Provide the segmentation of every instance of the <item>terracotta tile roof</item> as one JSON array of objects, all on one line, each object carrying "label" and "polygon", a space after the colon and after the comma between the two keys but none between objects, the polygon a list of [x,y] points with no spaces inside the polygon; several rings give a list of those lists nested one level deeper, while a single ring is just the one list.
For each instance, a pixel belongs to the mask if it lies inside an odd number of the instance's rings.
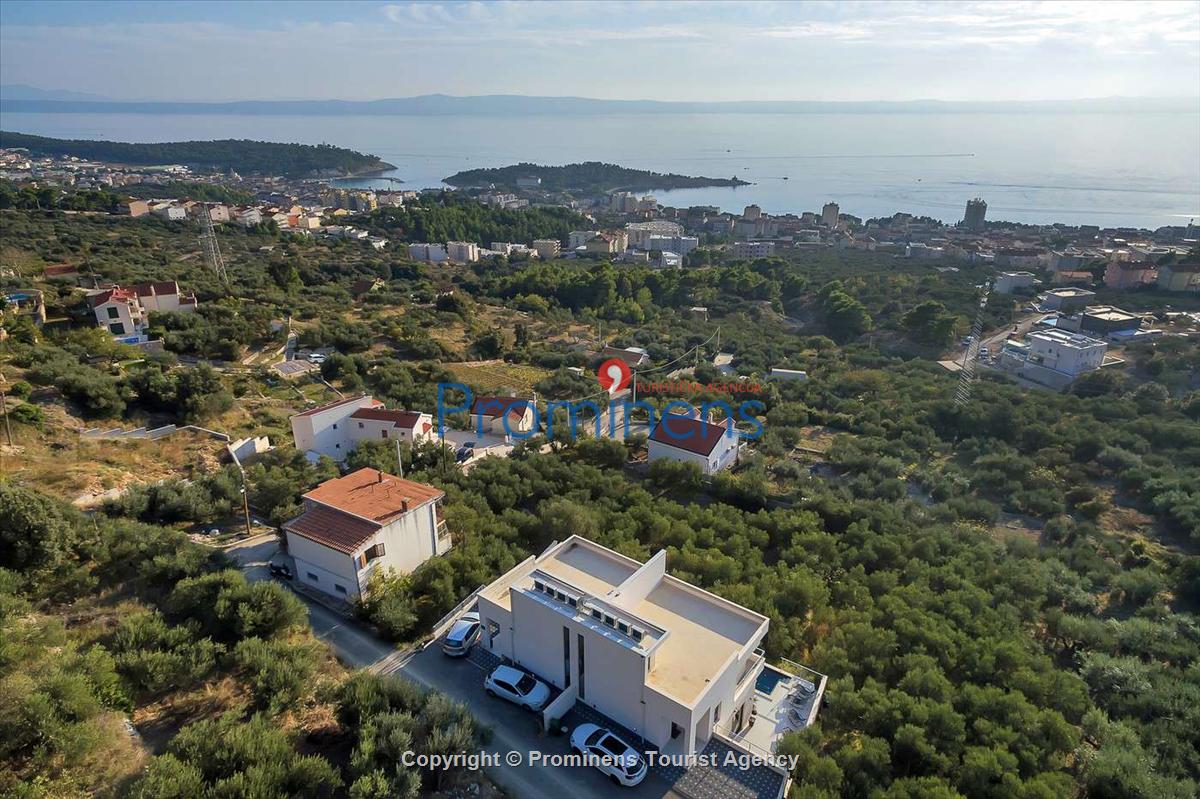
[{"label": "terracotta tile roof", "polygon": [[78,274],[78,270],[74,265],[68,264],[58,264],[54,265],[48,265],[44,268],[43,273],[45,277],[66,276]]},{"label": "terracotta tile roof", "polygon": [[379,530],[382,525],[361,519],[326,506],[319,505],[283,525],[285,529],[323,545],[350,554]]},{"label": "terracotta tile roof", "polygon": [[89,296],[89,301],[92,309],[111,301],[130,300],[135,298],[136,294],[131,290],[118,287],[114,287],[101,293]]},{"label": "terracotta tile roof", "polygon": [[327,481],[304,495],[304,498],[379,524],[386,524],[420,506],[444,497],[444,492],[431,486],[403,479],[368,467],[364,467],[346,476]]},{"label": "terracotta tile roof", "polygon": [[[306,410],[297,414],[292,418],[310,416],[316,414],[362,399],[365,395],[361,395],[354,397],[335,401]],[[372,399],[375,407],[383,406],[381,402]]]},{"label": "terracotta tile roof", "polygon": [[471,413],[487,417],[496,418],[506,414],[512,418],[522,418],[527,408],[532,407],[532,400],[518,397],[492,397],[477,397],[472,404]]},{"label": "terracotta tile roof", "polygon": [[362,408],[351,414],[351,418],[393,422],[395,427],[410,430],[414,428],[420,420],[421,414],[416,412],[400,410],[391,410],[384,408]]},{"label": "terracotta tile roof", "polygon": [[149,296],[152,294],[160,296],[178,294],[179,290],[178,285],[176,281],[161,281],[157,282],[140,283],[129,287],[129,290],[133,291],[139,296]]},{"label": "terracotta tile roof", "polygon": [[659,422],[649,440],[664,444],[697,454],[706,456],[710,454],[723,435],[727,433],[727,428],[722,425],[713,424],[689,417],[667,414]]}]

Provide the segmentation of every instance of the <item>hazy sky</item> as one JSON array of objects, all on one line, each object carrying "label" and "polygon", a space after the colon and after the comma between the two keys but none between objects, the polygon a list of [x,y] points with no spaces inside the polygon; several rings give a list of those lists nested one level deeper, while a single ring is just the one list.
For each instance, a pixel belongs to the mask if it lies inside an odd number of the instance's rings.
[{"label": "hazy sky", "polygon": [[1200,96],[1200,2],[801,3],[797,2],[433,2],[429,3],[331,2],[30,2],[0,1],[0,83],[93,93],[115,98],[200,100],[327,98],[369,99],[439,92],[460,95],[504,93],[663,100],[806,99],[1050,99],[1109,96]]}]

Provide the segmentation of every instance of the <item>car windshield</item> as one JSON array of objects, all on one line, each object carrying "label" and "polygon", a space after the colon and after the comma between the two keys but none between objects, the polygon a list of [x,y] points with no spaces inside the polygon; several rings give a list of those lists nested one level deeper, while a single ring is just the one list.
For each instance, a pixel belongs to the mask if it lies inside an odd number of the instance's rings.
[{"label": "car windshield", "polygon": [[604,730],[597,729],[586,739],[585,744],[590,747],[596,745],[602,737],[606,734]]},{"label": "car windshield", "polygon": [[527,674],[522,676],[520,680],[516,683],[516,687],[519,693],[525,695],[531,692],[536,685],[536,680]]}]

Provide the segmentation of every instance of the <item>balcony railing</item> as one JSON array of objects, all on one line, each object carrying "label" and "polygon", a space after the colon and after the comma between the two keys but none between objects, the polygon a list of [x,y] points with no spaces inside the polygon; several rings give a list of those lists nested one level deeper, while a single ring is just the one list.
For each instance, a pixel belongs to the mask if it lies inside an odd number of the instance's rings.
[{"label": "balcony railing", "polygon": [[747,660],[743,671],[737,681],[737,686],[739,690],[744,684],[748,677],[752,675],[756,677],[758,672],[765,660],[765,651],[761,648],[755,650]]}]

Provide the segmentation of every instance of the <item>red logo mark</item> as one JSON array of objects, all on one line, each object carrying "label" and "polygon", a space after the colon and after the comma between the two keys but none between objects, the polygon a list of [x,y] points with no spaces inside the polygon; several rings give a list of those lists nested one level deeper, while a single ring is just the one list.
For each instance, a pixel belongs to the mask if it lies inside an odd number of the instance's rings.
[{"label": "red logo mark", "polygon": [[597,371],[598,380],[602,388],[606,389],[611,396],[627,388],[631,384],[632,376],[630,368],[624,361],[617,358],[612,358],[601,364]]}]

